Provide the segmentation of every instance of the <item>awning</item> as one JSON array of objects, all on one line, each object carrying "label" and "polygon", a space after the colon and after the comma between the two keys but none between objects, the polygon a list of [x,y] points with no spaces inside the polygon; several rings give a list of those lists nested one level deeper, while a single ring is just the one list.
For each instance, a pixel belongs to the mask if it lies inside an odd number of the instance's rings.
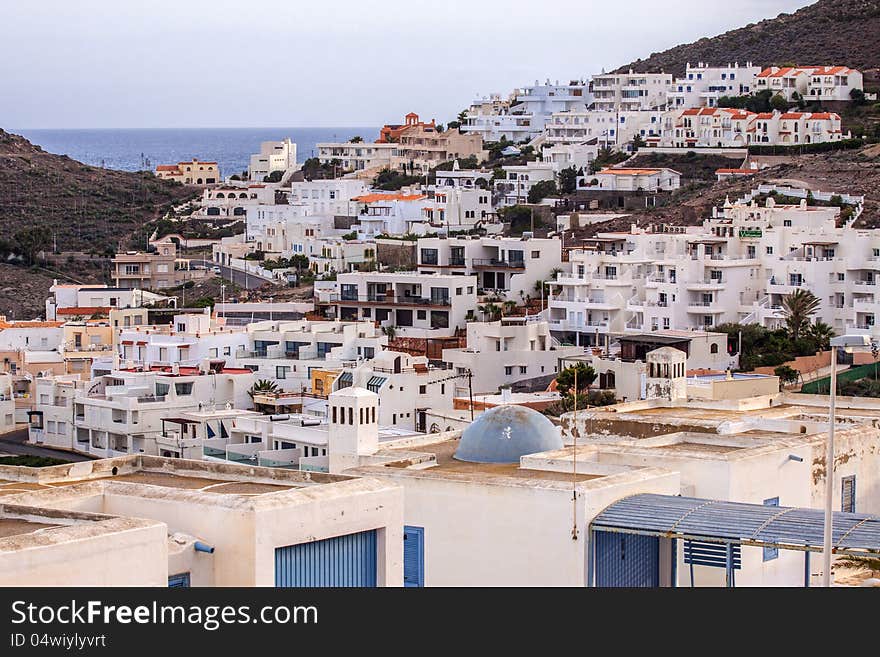
[{"label": "awning", "polygon": [[385,377],[377,376],[372,376],[368,381],[366,388],[375,392],[384,384],[387,379]]},{"label": "awning", "polygon": [[[824,511],[817,509],[768,506],[756,504],[653,494],[641,494],[622,499],[606,508],[591,522],[591,529],[597,530],[738,545],[821,552],[824,532]],[[866,514],[833,512],[832,552],[839,554],[864,555],[867,550],[880,550],[880,517]]]},{"label": "awning", "polygon": [[353,385],[353,376],[352,372],[344,372],[340,374],[337,380],[337,389],[342,389]]}]

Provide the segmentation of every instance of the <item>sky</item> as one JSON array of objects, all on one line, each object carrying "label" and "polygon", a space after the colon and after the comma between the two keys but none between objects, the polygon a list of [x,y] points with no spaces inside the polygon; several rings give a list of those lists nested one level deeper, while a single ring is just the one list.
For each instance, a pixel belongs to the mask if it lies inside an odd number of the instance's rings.
[{"label": "sky", "polygon": [[397,121],[410,110],[443,123],[452,119],[475,98],[534,83],[587,77],[659,51],[806,6],[813,0],[558,0],[528,3],[521,0],[384,0],[375,3],[362,0],[156,0],[146,3],[115,0],[44,0],[28,2],[5,0],[0,56],[0,127],[8,129],[67,128],[306,127],[377,125]]}]

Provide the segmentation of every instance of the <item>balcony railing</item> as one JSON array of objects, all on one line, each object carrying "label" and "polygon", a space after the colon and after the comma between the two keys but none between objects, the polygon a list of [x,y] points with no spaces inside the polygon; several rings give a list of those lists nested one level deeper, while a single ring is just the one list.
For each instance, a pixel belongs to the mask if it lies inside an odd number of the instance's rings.
[{"label": "balcony railing", "polygon": [[451,306],[451,298],[447,296],[426,298],[417,296],[382,294],[356,295],[348,295],[332,294],[326,296],[324,303],[371,303],[392,305]]},{"label": "balcony railing", "polygon": [[487,259],[474,259],[474,267],[493,268],[524,269],[525,267],[524,261],[507,261],[491,258]]}]

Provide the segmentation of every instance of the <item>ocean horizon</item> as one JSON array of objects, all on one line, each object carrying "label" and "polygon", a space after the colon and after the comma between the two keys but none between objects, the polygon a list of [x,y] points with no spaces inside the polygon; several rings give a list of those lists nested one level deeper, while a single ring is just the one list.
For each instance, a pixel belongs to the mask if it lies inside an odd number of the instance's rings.
[{"label": "ocean horizon", "polygon": [[343,127],[321,128],[131,128],[125,129],[105,128],[83,129],[6,129],[10,132],[21,135],[50,153],[65,155],[89,165],[124,171],[153,170],[160,164],[171,164],[195,158],[218,162],[222,178],[239,173],[247,168],[250,155],[259,152],[261,142],[289,138],[297,144],[297,161],[302,162],[317,155],[316,143],[346,141],[355,136],[360,136],[366,141],[373,141],[378,135],[379,127]]}]

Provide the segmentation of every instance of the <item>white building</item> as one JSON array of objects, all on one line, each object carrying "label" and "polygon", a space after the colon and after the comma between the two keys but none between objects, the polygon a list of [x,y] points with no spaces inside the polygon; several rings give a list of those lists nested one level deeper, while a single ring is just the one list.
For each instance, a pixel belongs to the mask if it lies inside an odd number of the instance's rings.
[{"label": "white building", "polygon": [[646,143],[659,138],[663,133],[663,123],[664,113],[658,109],[625,110],[603,109],[594,109],[556,113],[551,117],[546,126],[544,136],[545,143],[556,145],[580,144],[595,140],[597,148],[610,148],[614,150],[630,150],[630,145],[637,135]]},{"label": "white building", "polygon": [[509,206],[527,203],[529,191],[536,183],[546,181],[554,181],[556,176],[556,170],[553,164],[549,163],[533,161],[523,165],[502,166],[506,176],[495,181],[495,192],[499,199],[499,206]]},{"label": "white building", "polygon": [[340,167],[342,172],[377,172],[384,168],[391,168],[397,145],[392,143],[356,142],[346,142],[342,143],[317,143],[319,161],[323,164],[334,164]]},{"label": "white building", "polygon": [[275,192],[278,186],[262,183],[241,184],[237,185],[231,182],[224,185],[204,190],[200,204],[199,214],[211,217],[244,217],[250,209],[261,204],[270,205],[275,204]]},{"label": "white building", "polygon": [[772,66],[761,71],[756,78],[755,91],[769,90],[784,97],[789,102],[797,99],[795,94],[809,101],[833,100],[840,101],[850,101],[852,89],[863,89],[863,76],[859,71],[842,66],[798,67],[780,67]]},{"label": "white building", "polygon": [[460,236],[445,238],[420,238],[417,242],[418,271],[425,274],[444,273],[477,277],[479,294],[498,294],[519,304],[525,303],[526,296],[535,297],[540,293],[534,289],[537,281],[550,279],[552,271],[562,266],[561,241],[555,238],[533,238]]},{"label": "white building", "polygon": [[[561,359],[583,354],[583,349],[575,346],[564,347],[551,335],[548,323],[543,321],[527,321],[523,318],[512,317],[495,322],[472,322],[467,324],[467,347],[459,349],[443,349],[443,360],[456,374],[465,375],[469,372],[473,374],[470,384],[474,394],[495,393],[500,387],[531,379],[552,376],[558,373],[558,366]],[[469,393],[467,378],[463,378],[456,383],[456,397],[467,397]]]},{"label": "white building", "polygon": [[667,89],[672,83],[672,74],[656,73],[615,73],[596,75],[592,76],[593,109],[608,111],[622,110],[626,111],[655,109],[665,107],[667,103]]},{"label": "white building", "polygon": [[748,62],[742,67],[737,63],[720,66],[711,66],[706,63],[701,62],[694,66],[687,62],[685,76],[677,79],[670,85],[668,92],[668,105],[670,109],[679,108],[716,107],[719,98],[749,95],[754,91],[756,78],[762,69]]},{"label": "white building", "polygon": [[328,180],[319,180],[292,182],[290,186],[289,204],[294,205],[301,205],[307,207],[309,215],[350,215],[354,214],[351,200],[368,192],[368,187],[362,180],[342,178]]},{"label": "white building", "polygon": [[373,321],[403,337],[448,337],[454,335],[456,329],[464,328],[468,316],[473,314],[477,303],[477,277],[403,272],[358,272],[339,274],[332,290],[316,289],[316,307],[321,308],[331,316],[346,321],[366,320]]},{"label": "white building", "polygon": [[513,92],[514,100],[506,102],[488,102],[484,99],[477,99],[467,111],[465,121],[460,128],[462,132],[479,134],[484,141],[500,141],[502,137],[517,143],[534,138],[540,134],[550,116],[556,112],[585,109],[591,103],[590,84],[582,80],[572,80],[568,84],[552,83],[548,80],[542,84],[536,80],[535,84]]},{"label": "white building", "polygon": [[288,138],[279,141],[266,141],[260,143],[260,153],[250,155],[248,170],[248,179],[257,182],[263,182],[264,178],[278,170],[283,174],[296,169],[297,165],[297,145]]},{"label": "white building", "polygon": [[348,322],[300,320],[296,321],[257,322],[247,325],[247,345],[234,353],[235,366],[251,369],[257,379],[274,380],[283,391],[298,392],[311,390],[311,372],[316,369],[325,370],[341,369],[345,365],[372,359],[387,346],[388,338],[370,321]]},{"label": "white building", "polygon": [[647,168],[643,169],[623,168],[607,168],[595,173],[588,173],[578,178],[578,188],[617,191],[647,191],[651,192],[664,191],[671,191],[680,188],[681,173],[667,168]]},{"label": "white building", "polygon": [[15,427],[16,420],[15,415],[15,404],[13,388],[13,378],[9,373],[0,373],[0,434]]},{"label": "white building", "polygon": [[103,285],[59,284],[56,279],[50,289],[50,295],[46,301],[46,317],[48,321],[68,319],[77,316],[87,318],[96,313],[107,313],[116,308],[135,308],[167,298],[141,289],[113,288]]}]

